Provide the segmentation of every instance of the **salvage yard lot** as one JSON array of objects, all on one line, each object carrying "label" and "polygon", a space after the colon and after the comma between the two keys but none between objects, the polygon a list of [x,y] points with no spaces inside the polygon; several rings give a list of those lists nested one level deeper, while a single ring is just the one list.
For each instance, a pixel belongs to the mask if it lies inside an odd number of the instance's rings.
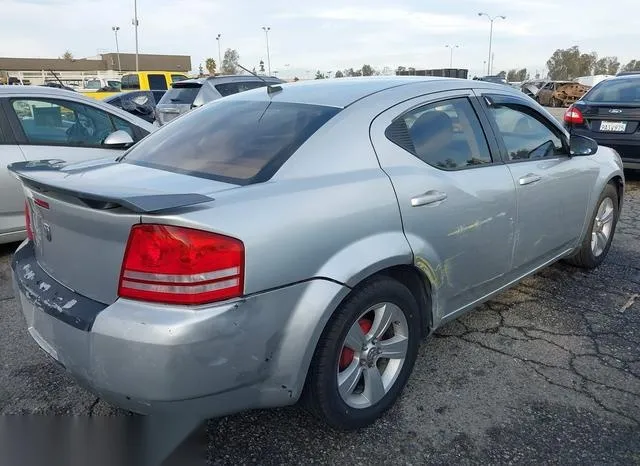
[{"label": "salvage yard lot", "polygon": [[[252,412],[209,421],[205,426],[211,464],[282,463],[364,464],[397,463],[487,463],[640,464],[640,175],[628,173],[625,204],[610,254],[600,269],[589,273],[560,263],[542,271],[464,317],[447,325],[423,343],[412,377],[397,405],[373,426],[356,433],[340,434],[328,430],[297,408]],[[14,245],[0,246],[0,413],[125,415],[82,389],[44,354],[29,337],[11,286],[9,261]]]}]

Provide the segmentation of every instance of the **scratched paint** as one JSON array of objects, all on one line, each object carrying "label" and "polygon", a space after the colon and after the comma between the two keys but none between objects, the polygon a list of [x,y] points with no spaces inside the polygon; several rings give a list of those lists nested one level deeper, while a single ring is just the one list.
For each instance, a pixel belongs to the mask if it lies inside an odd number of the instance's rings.
[{"label": "scratched paint", "polygon": [[33,280],[35,277],[35,272],[32,271],[31,268],[30,264],[26,264],[28,265],[23,266],[24,274],[24,278],[28,280]]},{"label": "scratched paint", "polygon": [[477,220],[473,223],[469,225],[464,226],[460,226],[448,234],[449,237],[454,236],[460,235],[474,230],[485,224],[491,222],[495,217],[490,217],[483,220]]},{"label": "scratched paint", "polygon": [[415,264],[419,269],[423,271],[429,280],[433,287],[438,289],[444,286],[453,287],[451,278],[454,259],[461,255],[462,253],[455,254],[456,255],[446,259],[439,264],[434,268],[424,259],[420,257],[416,257]]}]

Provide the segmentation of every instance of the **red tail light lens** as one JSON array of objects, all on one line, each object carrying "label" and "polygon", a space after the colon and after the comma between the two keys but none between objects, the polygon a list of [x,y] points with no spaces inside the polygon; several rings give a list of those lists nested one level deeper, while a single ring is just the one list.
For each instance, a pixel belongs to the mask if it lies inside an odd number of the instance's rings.
[{"label": "red tail light lens", "polygon": [[207,303],[241,296],[244,288],[244,244],[239,240],[209,232],[193,229],[166,225],[140,224],[132,227],[124,257],[118,292],[119,296],[138,300],[167,303],[191,305]]},{"label": "red tail light lens", "polygon": [[25,213],[25,221],[26,225],[27,237],[30,241],[33,241],[33,234],[31,222],[30,208],[29,207],[28,201],[25,201],[25,205],[24,209]]},{"label": "red tail light lens", "polygon": [[582,113],[577,107],[571,106],[567,110],[564,115],[564,121],[568,123],[575,124],[584,124],[584,118]]}]

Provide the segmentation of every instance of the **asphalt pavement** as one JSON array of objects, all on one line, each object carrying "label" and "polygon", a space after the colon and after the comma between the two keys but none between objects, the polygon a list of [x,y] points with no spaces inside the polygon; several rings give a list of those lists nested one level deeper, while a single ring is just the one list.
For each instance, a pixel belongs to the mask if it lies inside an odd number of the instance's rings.
[{"label": "asphalt pavement", "polygon": [[[251,412],[208,421],[199,433],[207,445],[209,464],[562,464],[640,464],[640,175],[627,174],[626,200],[610,254],[602,266],[591,273],[559,263],[539,273],[458,320],[447,325],[422,344],[413,375],[397,405],[372,427],[350,434],[332,432],[297,407]],[[81,388],[46,356],[29,337],[10,284],[9,257],[16,245],[0,246],[0,414],[62,414],[118,416],[128,414],[111,406]]]}]

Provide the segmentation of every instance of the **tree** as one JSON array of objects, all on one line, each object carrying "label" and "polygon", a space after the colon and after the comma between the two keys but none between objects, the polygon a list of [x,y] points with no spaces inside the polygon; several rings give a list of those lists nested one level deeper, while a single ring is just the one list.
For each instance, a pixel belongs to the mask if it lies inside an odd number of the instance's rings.
[{"label": "tree", "polygon": [[344,75],[342,71],[338,70],[335,74],[335,78],[340,78],[344,77]]},{"label": "tree", "polygon": [[239,59],[239,53],[234,49],[227,49],[224,54],[221,70],[222,74],[237,74],[239,69],[238,65]]},{"label": "tree", "polygon": [[207,58],[205,61],[205,66],[208,72],[211,76],[215,75],[216,71],[217,65],[214,59],[212,58]]},{"label": "tree", "polygon": [[624,66],[623,71],[640,71],[640,60],[632,60]]},{"label": "tree", "polygon": [[316,73],[315,79],[326,79],[326,77],[324,73],[322,73],[318,70]]},{"label": "tree", "polygon": [[507,76],[507,72],[506,71],[502,71],[497,74],[498,77],[505,78],[505,80]]},{"label": "tree", "polygon": [[525,68],[518,70],[518,71],[516,75],[516,81],[518,82],[522,82],[528,80],[530,77],[529,73],[528,73],[526,68]]},{"label": "tree", "polygon": [[513,70],[509,70],[507,74],[507,78],[506,78],[508,82],[514,82],[518,81],[517,77],[517,73],[518,73],[516,69],[511,69]]},{"label": "tree", "polygon": [[199,77],[203,77],[204,75],[204,71],[202,63],[199,66]]},{"label": "tree", "polygon": [[61,58],[67,60],[73,60],[74,58],[73,54],[68,50],[66,50],[62,56]]},{"label": "tree", "polygon": [[608,57],[603,57],[597,60],[594,66],[594,74],[598,75],[603,74],[615,75],[618,71],[620,67],[620,63],[617,57],[613,56],[606,56]]},{"label": "tree", "polygon": [[265,71],[264,61],[262,60],[260,60],[259,65],[259,69],[261,73],[264,73]]},{"label": "tree", "polygon": [[406,67],[402,66],[398,66],[396,70],[396,75],[398,75],[406,71]]},{"label": "tree", "polygon": [[375,74],[375,71],[370,65],[366,64],[362,66],[361,71],[362,76],[371,76]]},{"label": "tree", "polygon": [[547,67],[549,71],[549,78],[553,80],[567,80],[582,76],[592,75],[597,61],[597,55],[595,52],[587,53],[581,53],[578,46],[574,46],[567,49],[557,49],[547,62]]}]

